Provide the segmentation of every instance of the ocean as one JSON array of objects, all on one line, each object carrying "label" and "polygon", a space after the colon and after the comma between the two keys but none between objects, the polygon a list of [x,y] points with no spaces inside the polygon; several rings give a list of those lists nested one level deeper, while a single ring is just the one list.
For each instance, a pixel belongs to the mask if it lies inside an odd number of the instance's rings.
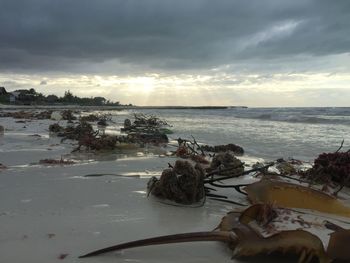
[{"label": "ocean", "polygon": [[[271,160],[278,158],[293,158],[310,161],[316,158],[320,153],[336,151],[344,140],[343,150],[350,150],[350,107],[345,108],[239,108],[217,109],[174,109],[142,110],[143,113],[155,115],[168,121],[175,133],[169,136],[174,140],[179,137],[190,139],[192,135],[198,142],[213,145],[232,143],[242,146],[247,154],[251,156]],[[120,123],[125,116],[130,116],[132,112],[126,111],[115,116],[115,120]]]}]

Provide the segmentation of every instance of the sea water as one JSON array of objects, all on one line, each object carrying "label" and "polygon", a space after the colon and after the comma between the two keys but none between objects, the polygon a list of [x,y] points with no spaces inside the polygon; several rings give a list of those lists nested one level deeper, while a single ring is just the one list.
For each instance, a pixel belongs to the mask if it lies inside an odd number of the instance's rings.
[{"label": "sea water", "polygon": [[[344,139],[343,150],[350,150],[350,107],[348,108],[239,108],[217,109],[176,109],[144,110],[140,111],[147,114],[152,114],[164,119],[173,126],[174,134],[170,135],[171,139],[183,138],[192,139],[192,135],[198,142],[211,145],[233,143],[243,147],[247,155],[272,160],[278,158],[295,158],[305,160],[313,160],[319,154],[323,152],[331,152],[336,151]],[[125,116],[131,115],[131,112],[125,112]]]}]

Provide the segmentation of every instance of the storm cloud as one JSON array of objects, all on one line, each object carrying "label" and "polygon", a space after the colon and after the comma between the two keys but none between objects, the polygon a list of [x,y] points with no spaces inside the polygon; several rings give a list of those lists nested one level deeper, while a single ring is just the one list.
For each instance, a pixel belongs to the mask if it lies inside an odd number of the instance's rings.
[{"label": "storm cloud", "polygon": [[47,0],[0,0],[0,70],[4,72],[29,71],[92,72],[113,67],[126,73],[159,70],[164,72],[181,71],[208,70],[226,65],[239,65],[243,68],[258,63],[269,63],[275,61],[278,65],[291,61],[295,61],[304,56],[313,58],[331,56],[350,52],[350,1],[346,0],[329,1],[325,0],[252,0],[248,1],[228,0],[215,1],[209,0],[149,0],[145,1],[133,0],[61,0],[57,1]]}]

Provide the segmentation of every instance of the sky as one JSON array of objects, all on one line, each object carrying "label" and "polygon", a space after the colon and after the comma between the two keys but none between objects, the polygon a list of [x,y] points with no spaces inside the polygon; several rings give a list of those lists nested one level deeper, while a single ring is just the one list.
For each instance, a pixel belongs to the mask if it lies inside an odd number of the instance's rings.
[{"label": "sky", "polygon": [[194,105],[243,105],[251,107],[306,106],[350,106],[350,0],[217,0],[31,0],[0,0],[0,85],[9,90],[33,88],[44,94],[63,95],[66,90],[83,97],[100,96],[126,104],[145,105]]}]

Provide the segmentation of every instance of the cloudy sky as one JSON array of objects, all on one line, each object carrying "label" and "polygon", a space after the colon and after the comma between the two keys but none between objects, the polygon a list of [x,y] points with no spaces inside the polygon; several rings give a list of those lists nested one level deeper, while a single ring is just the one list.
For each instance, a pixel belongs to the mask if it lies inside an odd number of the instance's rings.
[{"label": "cloudy sky", "polygon": [[9,91],[21,88],[34,88],[41,93],[62,95],[68,89],[78,96],[103,96],[111,100],[140,105],[236,105],[259,106],[350,106],[350,0],[218,0],[4,0],[0,0],[0,86],[5,86]]}]

